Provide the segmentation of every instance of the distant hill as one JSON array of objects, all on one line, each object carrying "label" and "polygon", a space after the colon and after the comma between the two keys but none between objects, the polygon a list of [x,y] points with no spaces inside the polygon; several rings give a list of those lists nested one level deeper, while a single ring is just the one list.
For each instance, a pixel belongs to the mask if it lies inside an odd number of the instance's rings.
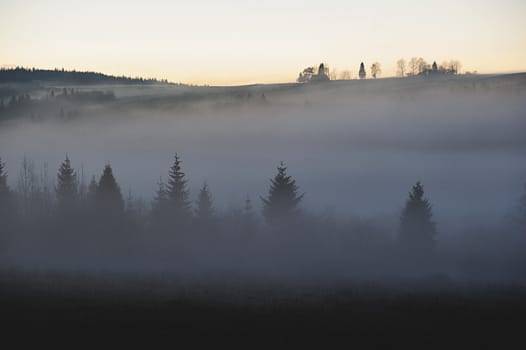
[{"label": "distant hill", "polygon": [[91,72],[69,71],[62,69],[47,70],[43,69],[32,69],[17,67],[10,69],[0,69],[0,83],[20,83],[38,81],[54,81],[75,84],[170,84],[166,79],[161,80],[150,78],[134,78],[122,76],[118,77],[97,72]]}]

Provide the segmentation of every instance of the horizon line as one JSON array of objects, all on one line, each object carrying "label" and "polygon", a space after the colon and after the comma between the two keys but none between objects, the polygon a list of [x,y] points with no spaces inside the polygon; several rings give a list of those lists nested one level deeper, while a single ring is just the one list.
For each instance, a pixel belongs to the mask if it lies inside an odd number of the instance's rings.
[{"label": "horizon line", "polygon": [[[6,71],[20,69],[31,71],[33,70],[42,71],[54,71],[72,73],[82,73],[99,74],[107,77],[128,79],[133,80],[142,80],[146,82],[150,82],[162,84],[177,85],[183,85],[197,87],[243,87],[257,85],[297,84],[305,84],[296,81],[256,82],[226,84],[200,83],[191,83],[179,81],[172,81],[166,78],[125,75],[125,74],[118,75],[113,73],[108,73],[103,71],[89,70],[66,69],[62,67],[45,68],[32,66],[32,67],[10,64],[4,64],[0,66],[0,71]],[[454,75],[461,76],[470,76],[477,75],[481,76],[488,75],[502,75],[526,73],[526,69],[522,70],[510,70],[491,72],[478,72],[478,71],[459,73]],[[390,75],[386,76],[380,76],[377,78],[367,77],[364,79],[357,78],[343,79],[331,79],[328,81],[340,81],[363,80],[375,80],[395,78],[409,78],[414,76],[403,76]]]}]

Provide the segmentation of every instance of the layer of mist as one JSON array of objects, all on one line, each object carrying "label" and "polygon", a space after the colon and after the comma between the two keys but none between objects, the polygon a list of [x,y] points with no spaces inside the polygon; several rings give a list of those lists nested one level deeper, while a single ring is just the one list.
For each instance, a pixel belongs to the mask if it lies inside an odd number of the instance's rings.
[{"label": "layer of mist", "polygon": [[[359,281],[398,282],[419,277],[443,283],[469,280],[508,283],[526,283],[526,230],[520,221],[520,200],[526,180],[526,75],[387,79],[372,81],[339,81],[322,84],[259,85],[233,88],[206,88],[171,86],[66,85],[66,96],[61,96],[63,86],[10,85],[5,91],[29,95],[30,106],[18,113],[0,113],[0,155],[8,174],[8,186],[15,191],[20,187],[20,171],[23,161],[32,163],[40,185],[50,191],[49,213],[38,217],[18,209],[3,234],[0,261],[4,269],[45,269],[75,271],[171,274],[181,280],[223,283],[344,284]],[[81,184],[88,185],[93,175],[98,180],[105,164],[110,164],[124,198],[131,197],[123,212],[111,218],[76,212],[63,216],[55,204],[56,171],[67,155]],[[151,206],[160,177],[166,183],[175,152],[181,157],[192,204],[197,200],[199,191],[205,180],[212,195],[216,222],[204,226],[197,220],[183,224],[152,219]],[[430,255],[408,250],[398,240],[401,213],[412,186],[419,180],[424,184],[437,226],[436,247]],[[271,180],[282,160],[304,195],[300,203],[301,215],[275,227],[259,214]],[[246,227],[243,212],[246,197],[250,198],[255,216]],[[103,94],[72,98],[92,91],[111,92],[112,99]]]}]

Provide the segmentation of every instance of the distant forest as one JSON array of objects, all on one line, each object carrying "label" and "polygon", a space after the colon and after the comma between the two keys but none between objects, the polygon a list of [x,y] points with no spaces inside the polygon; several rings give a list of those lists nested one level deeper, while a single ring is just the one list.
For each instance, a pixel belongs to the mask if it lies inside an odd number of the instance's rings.
[{"label": "distant forest", "polygon": [[[267,195],[259,198],[262,204],[261,217],[265,220],[261,223],[248,195],[241,207],[222,213],[214,208],[214,201],[210,187],[204,182],[198,193],[195,207],[191,200],[187,176],[182,169],[180,157],[175,153],[174,161],[168,172],[167,183],[160,179],[153,200],[149,206],[142,198],[133,197],[131,191],[125,199],[110,164],[106,164],[98,181],[94,175],[88,185],[85,181],[83,171],[78,175],[67,156],[60,166],[53,184],[49,184],[47,164],[39,175],[35,164],[25,158],[17,175],[16,190],[12,190],[8,185],[5,165],[0,158],[0,241],[18,232],[27,230],[36,234],[48,230],[52,232],[58,230],[62,223],[68,227],[60,229],[71,234],[75,230],[88,230],[87,237],[102,231],[110,237],[112,230],[138,234],[143,237],[158,237],[162,234],[185,233],[206,233],[221,236],[235,233],[246,235],[281,231],[289,235],[293,232],[316,235],[324,239],[334,238],[339,241],[346,236],[357,239],[362,247],[364,243],[375,245],[373,237],[380,238],[378,243],[382,244],[382,237],[388,237],[371,222],[339,222],[334,218],[310,214],[300,208],[304,196],[294,178],[287,173],[287,168],[282,161],[269,185]],[[409,192],[399,218],[398,240],[406,253],[430,253],[435,251],[437,230],[430,203],[424,195],[424,187],[417,181]],[[509,221],[517,232],[523,231],[526,226],[526,191],[519,202],[516,211]],[[499,240],[504,240],[503,236],[499,234]]]},{"label": "distant forest", "polygon": [[52,70],[17,67],[15,68],[6,69],[4,68],[0,69],[0,83],[26,82],[37,81],[58,81],[77,84],[160,84],[170,84],[167,79],[163,79],[159,80],[155,78],[150,78],[118,76],[107,75],[102,73],[86,71],[84,72],[74,70],[70,71],[62,69],[56,69]]},{"label": "distant forest", "polygon": [[[62,120],[68,120],[73,118],[79,116],[80,112],[78,108],[80,105],[93,103],[104,104],[115,100],[115,94],[111,91],[101,91],[97,90],[87,91],[82,91],[72,88],[63,88],[61,89],[51,89],[43,98],[33,98],[28,94],[14,94],[10,97],[4,98],[4,91],[0,90],[0,121],[21,116],[26,116],[32,120],[40,120],[45,117],[54,116],[58,117]],[[6,92],[13,92],[7,89]]]}]

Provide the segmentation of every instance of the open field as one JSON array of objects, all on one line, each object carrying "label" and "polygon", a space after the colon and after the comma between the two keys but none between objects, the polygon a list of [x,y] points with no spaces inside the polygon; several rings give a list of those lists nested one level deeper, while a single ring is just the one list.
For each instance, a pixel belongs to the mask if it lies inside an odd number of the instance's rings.
[{"label": "open field", "polygon": [[71,275],[32,273],[8,274],[4,272],[1,278],[2,286],[0,296],[2,332],[4,339],[15,337],[21,344],[48,341],[58,344],[70,344],[82,340],[82,346],[94,346],[102,341],[106,344],[151,346],[160,343],[189,346],[217,346],[225,344],[254,347],[281,346],[335,346],[384,347],[396,344],[428,348],[489,346],[508,348],[521,342],[523,325],[526,320],[526,292],[525,287],[480,285],[430,285],[416,284],[394,287],[377,284],[352,285],[338,289],[314,287],[299,289],[275,286],[252,288],[227,288],[181,285],[164,280]]}]

